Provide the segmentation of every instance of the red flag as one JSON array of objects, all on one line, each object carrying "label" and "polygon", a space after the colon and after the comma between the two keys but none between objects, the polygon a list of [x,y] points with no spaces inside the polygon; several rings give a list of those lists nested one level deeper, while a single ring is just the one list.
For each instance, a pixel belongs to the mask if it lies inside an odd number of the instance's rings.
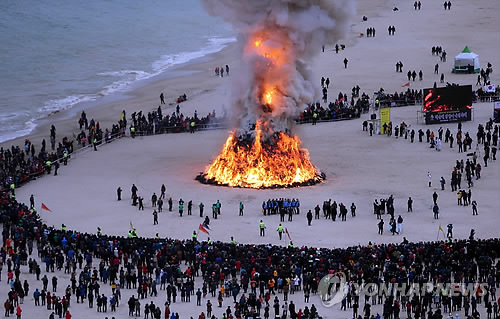
[{"label": "red flag", "polygon": [[288,237],[291,242],[291,237],[289,233],[287,228],[285,228],[285,231],[288,236]]},{"label": "red flag", "polygon": [[43,202],[41,205],[41,208],[44,210],[48,210],[46,211],[52,212]]},{"label": "red flag", "polygon": [[209,235],[209,233],[200,223],[199,228],[199,230],[202,232],[207,233],[205,234]]},{"label": "red flag", "polygon": [[409,87],[410,86],[410,82],[407,82],[407,83],[401,86],[402,87]]}]

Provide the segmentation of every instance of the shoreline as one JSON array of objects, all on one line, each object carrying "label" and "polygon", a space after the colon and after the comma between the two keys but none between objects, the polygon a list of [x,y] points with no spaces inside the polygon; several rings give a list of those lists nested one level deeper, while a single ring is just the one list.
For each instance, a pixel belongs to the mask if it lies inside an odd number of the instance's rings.
[{"label": "shoreline", "polygon": [[[235,63],[239,61],[239,55],[235,54],[238,49],[238,42],[234,41],[227,44],[220,50],[178,65],[174,65],[163,72],[152,77],[134,82],[127,90],[115,92],[109,95],[103,96],[95,100],[80,102],[68,108],[52,112],[43,117],[32,121],[34,127],[31,132],[5,141],[0,142],[0,147],[9,147],[13,145],[23,146],[26,138],[36,145],[43,139],[48,141],[50,126],[55,124],[57,131],[57,140],[65,136],[71,139],[73,135],[80,133],[77,123],[81,112],[85,111],[89,120],[93,118],[100,123],[101,129],[110,128],[112,124],[116,124],[122,111],[117,105],[122,104],[124,109],[128,114],[141,111],[146,113],[157,109],[155,105],[159,100],[159,94],[164,91],[167,109],[170,101],[174,104],[177,96],[186,93],[189,101],[191,95],[186,92],[177,91],[172,93],[177,87],[181,91],[184,83],[198,82],[200,87],[203,86],[203,92],[208,92],[220,89],[221,85],[213,83],[212,78],[217,78],[213,73],[214,66],[229,64],[232,70],[238,69]],[[358,8],[355,16],[351,22],[351,27],[344,39],[339,39],[339,43],[346,43],[350,49],[356,47],[359,42],[359,33],[354,30],[364,23],[360,19],[364,14],[378,16],[383,8],[390,2],[385,0],[382,4],[363,6],[363,12]],[[207,74],[210,78],[203,81],[199,81],[198,75]],[[325,52],[333,52],[333,43]],[[156,96],[150,96],[153,91],[157,92]],[[200,92],[195,92],[194,96],[199,96]],[[140,107],[134,106],[139,104],[145,105]],[[316,59],[320,59],[319,53]],[[117,110],[113,114],[112,110]]]},{"label": "shoreline", "polygon": [[[159,105],[159,95],[162,91],[165,96],[166,108],[176,103],[175,98],[185,93],[190,97],[199,95],[199,92],[181,92],[183,83],[194,82],[198,76],[204,74],[214,78],[218,78],[210,72],[218,65],[227,64],[234,61],[234,53],[238,46],[236,42],[231,42],[220,50],[178,65],[173,66],[161,73],[150,78],[137,81],[131,84],[129,90],[115,92],[92,101],[85,101],[74,105],[66,109],[54,111],[41,118],[33,120],[34,127],[31,132],[5,141],[0,142],[0,147],[9,148],[13,145],[23,146],[26,138],[37,146],[44,139],[49,140],[50,125],[55,125],[57,130],[57,141],[65,136],[71,139],[74,134],[79,134],[78,120],[82,111],[86,112],[89,119],[93,118],[100,124],[103,129],[108,128],[117,123],[122,110],[128,113],[143,111],[145,113],[156,109],[155,103]],[[215,90],[215,82],[211,79],[204,82],[211,82],[206,90]],[[158,92],[154,97],[149,95],[153,90]],[[138,104],[145,105],[138,108]],[[144,103],[147,98],[148,104]]]}]

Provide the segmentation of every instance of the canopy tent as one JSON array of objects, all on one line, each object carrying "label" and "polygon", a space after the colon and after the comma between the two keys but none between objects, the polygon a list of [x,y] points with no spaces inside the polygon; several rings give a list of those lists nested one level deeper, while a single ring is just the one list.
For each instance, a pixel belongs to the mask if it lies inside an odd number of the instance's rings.
[{"label": "canopy tent", "polygon": [[462,52],[455,57],[454,66],[452,72],[457,73],[457,72],[474,73],[480,73],[480,65],[478,55],[470,51],[467,45]]}]

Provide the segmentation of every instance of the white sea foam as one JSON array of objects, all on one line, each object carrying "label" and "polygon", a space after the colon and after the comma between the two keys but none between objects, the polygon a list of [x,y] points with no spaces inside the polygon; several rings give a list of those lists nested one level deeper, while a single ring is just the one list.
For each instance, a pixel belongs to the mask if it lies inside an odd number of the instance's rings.
[{"label": "white sea foam", "polygon": [[[93,101],[103,96],[109,95],[116,92],[123,92],[129,90],[132,84],[138,81],[147,79],[160,74],[173,66],[189,62],[190,61],[220,51],[229,44],[236,41],[236,38],[207,37],[207,45],[198,51],[177,53],[162,56],[156,61],[152,62],[152,72],[148,72],[140,70],[126,70],[103,72],[96,74],[102,77],[114,77],[119,79],[105,87],[97,93],[93,94],[87,94],[73,95],[58,99],[49,100],[31,116],[32,119],[24,123],[24,125],[15,125],[10,129],[0,135],[0,142],[8,140],[31,133],[36,126],[35,121],[48,115],[55,112],[68,109],[79,103]],[[11,113],[13,114],[3,114],[0,118],[0,122],[4,123],[10,115],[13,119],[20,114]]]}]

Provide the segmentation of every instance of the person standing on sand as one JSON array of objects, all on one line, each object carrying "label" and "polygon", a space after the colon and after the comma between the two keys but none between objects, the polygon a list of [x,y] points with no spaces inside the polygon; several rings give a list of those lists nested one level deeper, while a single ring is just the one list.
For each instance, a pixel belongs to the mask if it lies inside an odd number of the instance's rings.
[{"label": "person standing on sand", "polygon": [[35,203],[34,196],[35,195],[31,194],[30,199],[30,209],[33,209],[35,207]]},{"label": "person standing on sand", "polygon": [[134,195],[138,195],[137,194],[138,189],[135,184],[133,184],[131,188],[132,197],[133,199]]},{"label": "person standing on sand", "polygon": [[170,197],[168,200],[169,211],[172,212],[173,202],[172,198]]},{"label": "person standing on sand", "polygon": [[181,198],[179,201],[179,214],[181,218],[183,214],[184,205],[184,202]]},{"label": "person standing on sand", "polygon": [[155,209],[152,214],[153,214],[153,225],[157,225],[158,223],[158,213]]},{"label": "person standing on sand", "polygon": [[378,224],[378,234],[383,235],[383,229],[384,223],[383,219],[381,219]]},{"label": "person standing on sand", "polygon": [[152,198],[151,196],[152,207],[156,207],[157,203],[157,201],[158,197],[157,197],[156,193],[153,193]]},{"label": "person standing on sand", "polygon": [[163,91],[160,95],[160,100],[161,104],[165,104]]},{"label": "person standing on sand", "polygon": [[144,210],[143,199],[140,195],[138,198],[139,203],[138,210]]},{"label": "person standing on sand", "polygon": [[437,204],[436,203],[433,207],[434,219],[439,219],[439,208]]},{"label": "person standing on sand", "polygon": [[200,217],[203,217],[204,204],[201,202],[200,201],[199,207],[199,211]]}]

